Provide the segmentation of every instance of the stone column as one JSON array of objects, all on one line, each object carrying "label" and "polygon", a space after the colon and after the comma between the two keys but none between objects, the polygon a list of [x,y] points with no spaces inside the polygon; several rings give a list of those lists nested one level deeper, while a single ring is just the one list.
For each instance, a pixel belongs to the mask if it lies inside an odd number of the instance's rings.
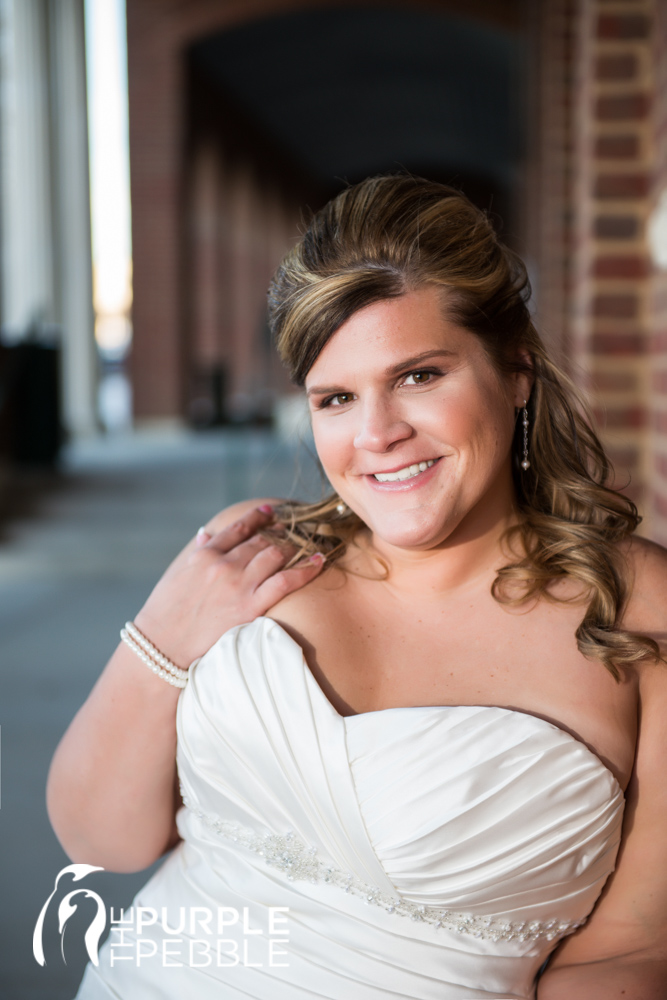
[{"label": "stone column", "polygon": [[243,420],[253,412],[257,365],[256,334],[257,321],[256,296],[255,237],[256,193],[254,181],[249,168],[240,164],[232,175],[231,184],[233,195],[230,205],[233,247],[231,263],[232,270],[231,301],[231,339],[233,355],[229,404],[232,417]]},{"label": "stone column", "polygon": [[525,241],[536,310],[537,327],[550,351],[567,369],[571,352],[571,294],[573,238],[572,197],[574,142],[574,91],[573,82],[578,4],[577,0],[545,0],[529,6],[530,19],[532,98],[530,109],[530,143],[527,174],[527,196],[523,208]]},{"label": "stone column", "polygon": [[131,361],[135,420],[141,425],[182,425],[185,397],[186,357],[182,341],[182,288],[183,282],[181,244],[183,236],[179,209],[182,189],[183,96],[185,89],[183,52],[170,41],[164,25],[175,17],[175,9],[158,4],[134,0],[127,5],[129,113],[132,215],[133,279],[133,339]]},{"label": "stone column", "polygon": [[220,316],[221,290],[219,276],[220,236],[220,199],[221,173],[220,156],[216,145],[210,142],[202,142],[192,151],[190,164],[186,223],[189,235],[188,271],[185,300],[187,345],[189,356],[189,375],[187,413],[190,421],[202,426],[219,421],[222,415],[221,383],[222,371]]},{"label": "stone column", "polygon": [[211,145],[199,147],[194,154],[191,228],[192,248],[192,328],[194,361],[196,365],[210,368],[220,361],[218,258],[218,236],[219,214],[218,206],[219,168],[217,150]]},{"label": "stone column", "polygon": [[2,191],[2,330],[5,343],[18,343],[28,336],[51,340],[59,335],[62,351],[62,422],[69,435],[89,434],[96,430],[96,352],[93,329],[83,0],[0,0],[2,43],[1,187]]},{"label": "stone column", "polygon": [[54,324],[56,317],[53,242],[49,97],[48,21],[45,0],[2,0],[0,7],[2,42],[1,48],[2,138],[0,145],[2,159],[0,179],[2,187],[2,330],[5,343],[16,343],[24,339],[31,327]]},{"label": "stone column", "polygon": [[52,110],[54,126],[54,179],[57,225],[57,280],[59,313],[62,330],[62,389],[64,425],[70,434],[80,436],[96,432],[97,352],[94,337],[94,319],[92,299],[91,234],[83,0],[50,0],[51,49],[52,55]]}]

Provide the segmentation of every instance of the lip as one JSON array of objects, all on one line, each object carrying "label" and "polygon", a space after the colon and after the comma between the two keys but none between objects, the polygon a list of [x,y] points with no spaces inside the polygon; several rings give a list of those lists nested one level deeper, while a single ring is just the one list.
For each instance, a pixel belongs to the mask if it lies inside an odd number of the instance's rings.
[{"label": "lip", "polygon": [[365,475],[380,475],[391,474],[412,465],[419,464],[423,462],[433,461],[435,463],[439,460],[440,456],[436,457],[423,458],[413,461],[403,461],[401,464],[389,469],[379,470],[374,470],[374,472]]},{"label": "lip", "polygon": [[[423,471],[408,479],[389,482],[380,482],[375,479],[373,474],[368,474],[364,477],[370,486],[374,489],[383,492],[403,491],[418,488],[428,482],[438,468],[441,457],[433,459],[433,465]],[[404,463],[391,470],[383,470],[380,474],[386,474],[404,468],[409,464],[417,464],[417,463]],[[429,461],[432,459],[422,459],[422,461]]]}]

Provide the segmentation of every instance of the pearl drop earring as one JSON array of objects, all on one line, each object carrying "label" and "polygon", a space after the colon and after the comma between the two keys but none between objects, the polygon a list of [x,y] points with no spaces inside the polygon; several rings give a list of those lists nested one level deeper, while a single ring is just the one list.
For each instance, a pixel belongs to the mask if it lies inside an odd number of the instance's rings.
[{"label": "pearl drop earring", "polygon": [[343,515],[348,512],[348,508],[345,503],[341,501],[341,502],[337,504],[336,509],[339,515]]},{"label": "pearl drop earring", "polygon": [[529,420],[527,410],[527,401],[524,399],[523,414],[523,459],[521,462],[521,467],[525,472],[529,469],[531,464],[528,457],[528,434]]}]

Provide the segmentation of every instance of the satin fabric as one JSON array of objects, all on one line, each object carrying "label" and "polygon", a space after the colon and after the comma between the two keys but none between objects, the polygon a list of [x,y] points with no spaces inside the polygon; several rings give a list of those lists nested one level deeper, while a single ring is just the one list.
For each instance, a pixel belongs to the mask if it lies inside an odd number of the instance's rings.
[{"label": "satin fabric", "polygon": [[[178,768],[187,805],[176,818],[183,841],[136,898],[133,905],[165,910],[174,928],[179,909],[227,907],[248,919],[224,928],[224,939],[238,946],[239,963],[221,966],[196,953],[179,967],[159,960],[170,934],[158,923],[141,930],[158,952],[153,960],[110,962],[111,938],[101,951],[99,967],[89,966],[76,1000],[175,1000],[189,995],[201,1000],[269,1000],[413,998],[423,1000],[528,1000],[535,995],[535,975],[559,939],[491,939],[499,919],[511,924],[585,921],[613,867],[620,839],[624,797],[615,777],[587,747],[554,725],[526,713],[488,706],[409,707],[341,717],[329,702],[307,666],[300,646],[272,619],[260,618],[228,631],[194,667],[178,707]],[[327,867],[382,896],[397,897],[413,907],[443,907],[477,921],[474,934],[402,915],[320,877]],[[293,878],[259,853],[253,838],[289,833],[322,863],[315,879]],[[270,908],[287,908],[279,955],[271,944]],[[194,926],[190,939],[203,936]]]}]

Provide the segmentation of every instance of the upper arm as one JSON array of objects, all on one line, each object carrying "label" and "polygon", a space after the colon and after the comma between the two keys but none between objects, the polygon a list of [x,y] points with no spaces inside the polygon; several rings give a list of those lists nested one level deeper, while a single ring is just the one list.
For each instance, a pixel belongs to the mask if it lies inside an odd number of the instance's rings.
[{"label": "upper arm", "polygon": [[[590,919],[580,931],[564,941],[554,958],[551,967],[592,962],[625,955],[666,958],[665,929],[667,925],[667,721],[667,663],[646,660],[637,665],[639,699],[638,710],[638,734],[633,772],[627,789],[622,839],[616,866]],[[623,623],[626,628],[651,636],[661,643],[667,634],[667,550],[638,539],[633,558],[634,588]]]}]

